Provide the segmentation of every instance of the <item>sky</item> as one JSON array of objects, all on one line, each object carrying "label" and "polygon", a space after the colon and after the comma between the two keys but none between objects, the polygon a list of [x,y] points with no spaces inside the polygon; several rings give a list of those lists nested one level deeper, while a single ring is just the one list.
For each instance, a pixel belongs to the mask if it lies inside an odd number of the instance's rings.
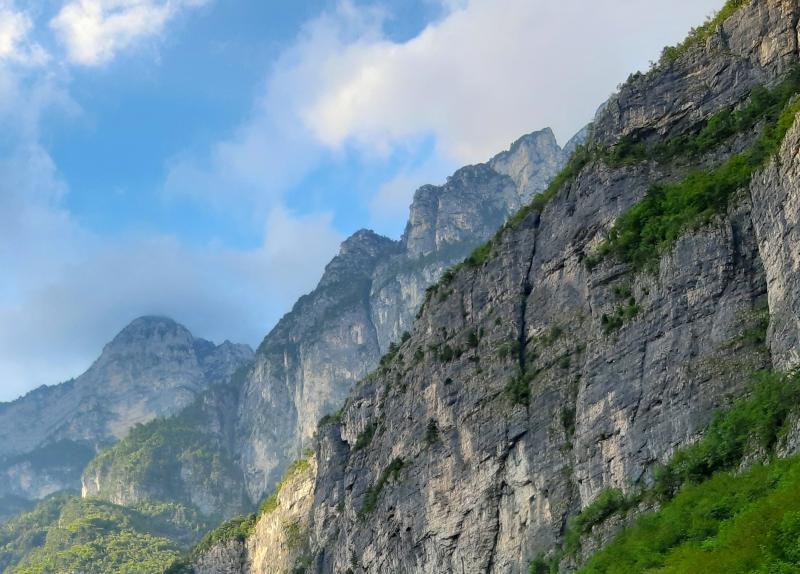
[{"label": "sky", "polygon": [[459,166],[485,161],[523,134],[550,126],[562,143],[591,120],[598,106],[634,71],[647,69],[665,45],[676,43],[722,4],[720,0],[307,0],[0,0],[0,401],[8,401],[40,385],[57,383],[82,373],[117,332],[138,315],[170,315],[200,337],[257,344],[300,295],[312,290],[342,239],[364,226],[395,238],[401,235],[415,188],[426,183],[440,183]]}]

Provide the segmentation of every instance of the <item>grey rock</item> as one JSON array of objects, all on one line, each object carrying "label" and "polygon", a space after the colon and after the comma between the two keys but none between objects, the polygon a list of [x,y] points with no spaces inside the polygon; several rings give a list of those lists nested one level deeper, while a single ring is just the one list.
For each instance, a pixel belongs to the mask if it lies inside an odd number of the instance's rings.
[{"label": "grey rock", "polygon": [[[492,573],[523,574],[533,556],[551,552],[561,541],[567,520],[611,486],[627,491],[651,480],[654,466],[701,436],[714,411],[747,392],[754,370],[795,365],[799,351],[797,219],[800,129],[794,128],[774,162],[754,178],[749,189],[723,214],[703,227],[687,230],[671,251],[661,256],[657,273],[635,272],[609,258],[591,270],[585,264],[619,215],[640,201],[652,183],[682,178],[692,166],[648,163],[612,168],[599,161],[590,162],[541,212],[531,212],[497,238],[490,257],[478,266],[465,266],[431,295],[393,359],[353,387],[339,416],[320,426],[316,446],[318,469],[309,517],[313,572]],[[796,0],[755,0],[738,11],[707,41],[665,66],[627,84],[598,117],[589,143],[614,143],[629,133],[658,139],[696,130],[714,112],[742,100],[756,84],[775,81],[798,60],[797,25],[800,8]],[[766,348],[743,337],[767,300],[773,321]],[[700,165],[716,165],[755,139],[755,131],[699,160]],[[524,383],[530,394],[528,404],[516,404],[506,390],[522,369],[534,375]],[[632,299],[640,310],[615,331],[603,320]],[[594,549],[607,542],[625,522],[621,519],[593,533]],[[434,249],[436,234],[422,228],[413,236],[421,253]],[[798,441],[793,427],[783,447],[792,453]]]},{"label": "grey rock", "polygon": [[219,346],[192,336],[186,328],[169,319],[158,317],[143,317],[134,321],[116,336],[86,373],[67,383],[38,389],[0,409],[0,495],[13,495],[28,498],[40,498],[58,490],[80,488],[80,473],[97,450],[125,436],[130,428],[159,416],[171,416],[184,408],[212,384],[226,382],[235,370],[252,359],[252,351],[248,346],[225,343]]},{"label": "grey rock", "polygon": [[316,290],[301,299],[264,340],[257,352],[255,364],[245,383],[239,407],[239,454],[247,480],[249,493],[254,503],[272,489],[288,463],[298,457],[311,444],[319,418],[339,408],[353,384],[375,368],[382,354],[409,329],[425,295],[425,290],[440,277],[443,271],[463,259],[494,234],[507,217],[543,189],[566,162],[567,155],[559,148],[551,129],[526,135],[488,163],[460,169],[441,186],[425,185],[415,193],[406,229],[400,241],[392,241],[363,230],[344,242],[340,253],[328,266]]}]

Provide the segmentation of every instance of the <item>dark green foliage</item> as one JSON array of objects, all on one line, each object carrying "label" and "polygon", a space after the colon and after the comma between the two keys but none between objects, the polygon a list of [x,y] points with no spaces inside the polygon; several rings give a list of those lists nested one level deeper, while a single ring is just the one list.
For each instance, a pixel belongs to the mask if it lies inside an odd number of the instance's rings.
[{"label": "dark green foliage", "polygon": [[475,249],[471,255],[466,259],[464,263],[467,267],[474,268],[482,266],[489,258],[492,252],[493,248],[492,242],[487,242]]},{"label": "dark green foliage", "polygon": [[504,359],[510,356],[513,357],[517,356],[519,352],[520,344],[519,340],[513,340],[502,344],[498,349],[498,354],[499,358]]},{"label": "dark green foliage", "polygon": [[601,523],[613,514],[627,510],[632,503],[620,489],[607,489],[600,493],[594,501],[579,514],[570,520],[565,534],[564,551],[568,554],[572,554],[579,548],[581,536],[590,532],[594,526]]},{"label": "dark green foliage", "polygon": [[439,441],[439,431],[437,421],[434,419],[430,419],[427,425],[425,436],[425,442],[430,445],[434,444]]},{"label": "dark green foliage", "polygon": [[406,466],[402,458],[395,458],[384,470],[376,483],[367,490],[361,512],[362,515],[370,514],[376,507],[381,493],[386,485],[391,480],[397,480],[401,471]]},{"label": "dark green foliage", "polygon": [[538,371],[520,372],[506,384],[505,391],[506,395],[514,405],[521,405],[528,406],[530,402],[531,391],[530,386],[538,374]]},{"label": "dark green foliage", "polygon": [[[730,112],[729,119],[711,123],[705,128],[716,132],[734,130],[763,120],[765,124],[762,134],[748,150],[734,156],[715,169],[693,171],[681,182],[654,185],[639,203],[619,217],[609,236],[598,252],[586,261],[591,268],[603,257],[612,255],[638,269],[648,268],[655,264],[661,254],[671,248],[680,236],[688,229],[706,224],[717,214],[724,213],[735,193],[748,185],[754,173],[776,152],[800,109],[800,103],[787,104],[800,89],[800,73],[796,69],[786,81],[771,91],[760,89],[754,90],[749,106],[738,112]],[[708,143],[697,143],[693,147],[712,145],[714,136],[708,136]],[[698,141],[706,142],[703,131]]]},{"label": "dark green foliage", "polygon": [[415,363],[417,363],[421,362],[424,358],[424,352],[422,348],[418,347],[415,352],[414,356],[413,357]]},{"label": "dark green foliage", "polygon": [[193,548],[192,553],[196,556],[208,550],[219,543],[223,543],[236,540],[243,543],[252,533],[255,527],[257,515],[253,514],[245,517],[236,517],[224,523],[208,534]]},{"label": "dark green foliage", "polygon": [[401,339],[401,344],[404,343],[406,343],[411,338],[411,334],[407,331],[406,331],[402,334]]},{"label": "dark green foliage", "polygon": [[219,492],[219,502],[228,506],[244,505],[242,492],[222,486],[244,482],[240,470],[227,450],[221,447],[218,438],[207,431],[210,423],[199,402],[171,418],[158,418],[146,424],[139,424],[132,428],[127,437],[100,453],[87,467],[86,473],[99,473],[105,478],[101,483],[104,488],[98,493],[98,497],[110,499],[121,485],[136,485],[141,492],[148,493],[151,498],[176,501],[188,506],[192,504],[184,477],[190,476],[194,486],[202,486],[213,492]]},{"label": "dark green foliage", "polygon": [[380,360],[379,364],[382,369],[386,369],[393,363],[399,352],[400,348],[396,343],[391,342],[387,351]]},{"label": "dark green foliage", "polygon": [[692,573],[715,574],[777,574],[798,572],[800,568],[800,496],[800,459],[794,458],[755,467],[743,473],[720,473],[698,485],[687,486],[658,512],[643,515],[611,544],[595,555],[579,573],[584,574]]},{"label": "dark green foliage", "polygon": [[748,324],[742,334],[732,342],[737,343],[750,347],[758,349],[766,349],[767,336],[770,320],[770,314],[768,305],[764,304],[755,309],[748,317]]},{"label": "dark green foliage", "polygon": [[575,434],[576,414],[576,409],[573,405],[568,407],[562,407],[560,414],[560,421],[567,437],[571,437]]},{"label": "dark green foliage", "polygon": [[473,329],[469,331],[468,338],[468,346],[473,349],[478,347],[480,340],[477,332]]},{"label": "dark green foliage", "polygon": [[539,556],[530,562],[528,573],[531,574],[558,574],[559,564],[557,558],[551,558],[549,559],[544,556]]},{"label": "dark green foliage", "polygon": [[370,423],[365,427],[364,432],[360,433],[354,446],[354,451],[359,451],[367,447],[371,442],[377,429],[377,423]]},{"label": "dark green foliage", "polygon": [[[738,467],[749,449],[759,447],[770,453],[785,431],[789,414],[800,405],[800,374],[783,375],[772,373],[760,373],[751,394],[734,402],[730,409],[716,416],[700,442],[677,451],[669,462],[655,471],[653,485],[625,497],[619,490],[604,491],[594,503],[570,521],[565,535],[564,552],[570,555],[577,550],[582,536],[613,514],[626,511],[644,499],[657,500],[665,507],[661,512],[641,517],[636,526],[623,534],[617,542],[594,558],[583,572],[643,572],[662,565],[665,554],[688,541],[705,541],[732,524],[738,524],[737,528],[747,528],[744,522],[738,522],[738,516],[754,500],[779,486],[780,478],[765,478],[764,469],[759,467],[744,475],[724,474]],[[786,464],[792,467],[796,488],[800,488],[800,459],[789,462],[774,462],[768,468],[777,469],[782,478]],[[746,534],[760,541],[773,527],[756,524]],[[667,572],[727,572],[726,570],[682,569],[678,568]],[[704,542],[702,546],[707,551],[716,547]],[[616,556],[626,556],[624,560],[616,561]]]},{"label": "dark green foliage", "polygon": [[542,344],[546,347],[549,347],[556,343],[564,334],[563,328],[559,325],[553,325],[548,331],[541,339]]},{"label": "dark green foliage", "polygon": [[679,450],[667,464],[656,470],[653,491],[662,499],[671,497],[685,483],[697,483],[708,478],[715,472],[736,467],[750,446],[760,446],[767,450],[772,449],[783,431],[789,412],[800,403],[800,375],[796,374],[784,376],[770,373],[763,373],[758,376],[751,395],[734,403],[730,410],[716,416],[704,436],[703,440],[696,444]]},{"label": "dark green foliage", "polygon": [[337,425],[341,423],[343,416],[343,411],[341,409],[333,413],[323,416],[320,420],[318,424],[319,427],[330,425]]},{"label": "dark green foliage", "polygon": [[627,322],[638,316],[641,310],[635,299],[631,297],[626,305],[620,307],[611,315],[603,314],[601,318],[601,323],[606,334],[610,334],[620,329]]}]

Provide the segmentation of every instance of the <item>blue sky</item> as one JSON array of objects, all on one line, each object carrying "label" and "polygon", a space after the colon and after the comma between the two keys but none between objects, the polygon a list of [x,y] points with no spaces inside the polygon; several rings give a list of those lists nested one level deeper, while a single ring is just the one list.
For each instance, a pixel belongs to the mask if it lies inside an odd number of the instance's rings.
[{"label": "blue sky", "polygon": [[396,238],[401,234],[414,190],[423,183],[438,183],[459,166],[488,159],[525,133],[551,125],[562,142],[589,121],[595,110],[633,70],[641,69],[721,4],[721,0],[560,0],[316,0],[289,2],[229,0],[0,0],[0,269],[0,400],[9,400],[38,385],[55,383],[83,372],[112,336],[137,315],[157,313],[172,316],[201,337],[257,343],[300,294],[311,290],[343,238],[364,226]]}]

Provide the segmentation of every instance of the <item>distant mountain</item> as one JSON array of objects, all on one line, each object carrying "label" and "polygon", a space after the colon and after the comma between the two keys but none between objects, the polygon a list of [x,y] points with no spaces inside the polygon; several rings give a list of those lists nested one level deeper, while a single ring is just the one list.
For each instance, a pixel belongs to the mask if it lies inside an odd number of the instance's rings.
[{"label": "distant mountain", "polygon": [[249,347],[228,342],[218,345],[193,337],[187,329],[170,319],[159,317],[143,317],[135,320],[106,345],[97,361],[80,377],[62,384],[40,388],[13,402],[0,405],[0,504],[5,500],[20,504],[19,499],[37,499],[63,489],[79,489],[81,472],[97,451],[126,436],[135,425],[178,413],[214,383],[227,383],[235,371],[252,360],[253,352]]}]

